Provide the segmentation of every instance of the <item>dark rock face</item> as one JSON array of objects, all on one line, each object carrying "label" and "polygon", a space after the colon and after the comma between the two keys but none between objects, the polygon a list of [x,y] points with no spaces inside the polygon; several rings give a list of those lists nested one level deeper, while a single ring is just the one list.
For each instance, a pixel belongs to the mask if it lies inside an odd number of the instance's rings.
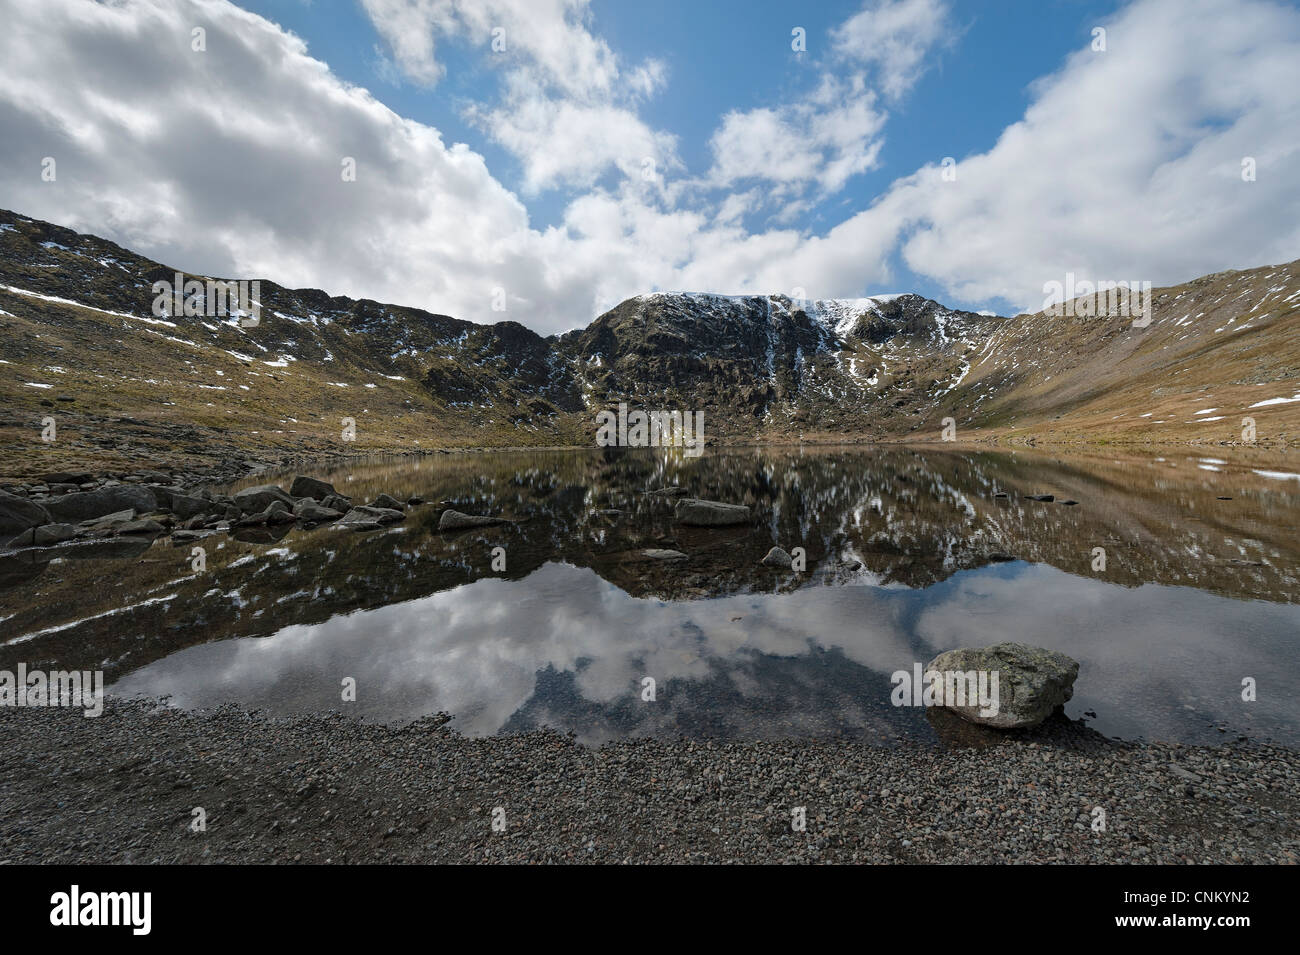
[{"label": "dark rock face", "polygon": [[92,491],[67,494],[45,503],[52,520],[73,523],[96,519],[122,510],[133,510],[138,513],[147,513],[155,510],[159,504],[153,490],[143,487],[122,485],[124,486],[102,488]]},{"label": "dark rock face", "polygon": [[0,533],[15,533],[50,521],[50,516],[46,509],[40,505],[4,491],[0,491]]},{"label": "dark rock face", "polygon": [[629,299],[596,320],[589,328],[560,340],[573,351],[595,388],[594,394],[610,403],[647,393],[674,396],[666,405],[686,409],[715,408],[715,413],[752,422],[766,412],[771,404],[797,394],[813,360],[835,346],[835,336],[806,312],[783,299],[763,296],[651,295]]}]

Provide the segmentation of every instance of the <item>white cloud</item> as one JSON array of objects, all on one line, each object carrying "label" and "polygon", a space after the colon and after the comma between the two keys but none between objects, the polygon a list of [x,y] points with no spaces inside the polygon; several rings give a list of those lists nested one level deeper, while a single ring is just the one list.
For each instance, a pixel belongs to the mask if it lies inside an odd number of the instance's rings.
[{"label": "white cloud", "polygon": [[[397,116],[362,90],[342,83],[292,35],[228,4],[139,0],[112,6],[73,0],[54,0],[38,6],[20,4],[7,15],[8,28],[0,34],[0,193],[6,205],[72,227],[104,234],[170,265],[213,274],[266,277],[291,286],[312,286],[489,320],[492,287],[506,287],[513,307],[555,308],[534,318],[542,327],[590,307],[580,298],[555,300],[523,205],[488,172],[481,157],[463,145],[446,146],[435,129]],[[207,52],[192,52],[189,33],[196,24],[207,29]],[[39,179],[44,155],[57,161],[57,181]],[[342,181],[343,157],[357,160],[356,182]]]},{"label": "white cloud", "polygon": [[874,167],[881,143],[876,137],[886,121],[884,114],[875,110],[875,96],[858,77],[846,83],[827,76],[814,94],[805,100],[775,108],[767,107],[727,114],[711,141],[714,163],[709,184],[726,188],[749,179],[767,180],[781,187],[777,195],[814,183],[826,194],[840,190],[850,177]]},{"label": "white cloud", "polygon": [[[824,196],[840,191],[852,177],[877,167],[887,113],[878,104],[877,87],[895,99],[921,76],[930,49],[951,36],[946,5],[942,0],[890,0],[869,4],[831,32],[834,55],[821,65],[818,84],[811,93],[785,104],[727,113],[710,143],[714,160],[708,184],[726,188],[751,179],[774,184],[773,198],[780,202],[811,187]],[[778,219],[790,219],[806,210],[808,202],[788,202]],[[874,84],[870,80],[869,71],[877,74]]]},{"label": "white cloud", "polygon": [[524,169],[523,189],[530,194],[557,186],[588,187],[611,168],[625,176],[638,174],[647,157],[662,171],[677,164],[675,137],[652,129],[637,116],[636,103],[663,88],[668,70],[662,61],[652,59],[627,69],[604,40],[589,32],[589,0],[362,0],[378,32],[388,41],[398,64],[413,80],[430,85],[440,79],[445,68],[436,60],[436,44],[443,38],[459,38],[482,49],[488,62],[498,62],[503,70],[501,96],[494,106],[479,101],[468,108],[466,117],[519,159]]},{"label": "white cloud", "polygon": [[[852,233],[888,231],[903,235],[902,254],[909,267],[940,282],[969,302],[999,298],[1034,311],[1043,305],[1042,285],[1072,270],[1082,278],[1175,283],[1218,270],[1292,260],[1300,253],[1300,180],[1294,169],[1300,154],[1300,11],[1270,3],[1236,0],[1146,0],[1129,7],[1108,24],[1108,51],[1092,53],[1086,37],[1061,69],[1033,86],[1035,98],[1022,120],[1005,130],[992,150],[958,162],[956,182],[943,182],[937,167],[927,167],[899,182],[877,206],[843,228]],[[1242,181],[1241,160],[1249,156],[1257,160],[1257,181]]]},{"label": "white cloud", "polygon": [[831,33],[834,49],[844,60],[871,65],[878,71],[880,87],[889,99],[896,99],[913,86],[927,67],[927,60],[935,46],[951,36],[948,20],[950,13],[944,0],[881,0],[869,4]]},{"label": "white cloud", "polygon": [[[0,32],[0,206],[98,233],[184,271],[251,277],[427,308],[478,321],[515,319],[545,333],[585,325],[602,309],[653,287],[736,293],[805,290],[813,297],[857,295],[895,282],[889,266],[900,258],[970,305],[1000,297],[1023,307],[1041,303],[1041,284],[1073,270],[1078,276],[1170,282],[1231,267],[1294,259],[1300,246],[1300,178],[1292,173],[1300,147],[1300,11],[1255,0],[1140,0],[1109,22],[1108,53],[1080,52],[1035,86],[1027,114],[983,154],[961,158],[955,183],[929,166],[899,180],[872,206],[817,235],[792,225],[749,233],[742,221],[775,197],[788,215],[874,160],[882,115],[866,84],[840,74],[795,104],[755,111],[718,133],[738,145],[794,130],[803,140],[772,145],[755,158],[724,152],[720,191],[685,178],[642,182],[640,160],[668,148],[660,133],[619,115],[628,106],[605,92],[622,84],[639,96],[664,82],[654,66],[624,71],[595,45],[567,52],[542,39],[505,80],[496,135],[512,138],[530,184],[607,182],[571,197],[558,225],[533,228],[526,208],[469,146],[445,143],[436,129],[398,116],[364,91],[341,81],[293,35],[222,0],[51,0],[39,5],[2,1],[6,28]],[[574,56],[616,69],[533,103],[509,86],[521,69],[548,76]],[[401,54],[432,78],[438,69],[434,46]],[[550,6],[583,30],[585,2]],[[574,123],[591,142],[588,157],[561,134]],[[489,310],[494,287],[506,288],[510,309],[503,315]],[[190,29],[208,28],[208,52],[191,52]],[[339,163],[347,155],[358,162],[357,182],[342,182]],[[58,159],[58,181],[40,181],[44,156]],[[1239,178],[1243,155],[1257,160],[1257,182]],[[611,166],[622,174],[610,185],[599,172]]]}]

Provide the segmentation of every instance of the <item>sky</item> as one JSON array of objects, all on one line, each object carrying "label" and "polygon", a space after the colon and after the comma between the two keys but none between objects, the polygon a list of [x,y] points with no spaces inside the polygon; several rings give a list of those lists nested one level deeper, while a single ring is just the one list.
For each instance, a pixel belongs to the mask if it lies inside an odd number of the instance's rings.
[{"label": "sky", "polygon": [[953,306],[1009,314],[1043,308],[1048,289],[1075,280],[1179,283],[1204,274],[1300,259],[1300,4],[1275,0],[803,0],[244,0],[0,0],[0,207],[100,235],[185,272],[272,281],[422,308],[479,322],[515,320],[546,335],[582,326],[627,297],[659,290],[824,298],[915,291]]}]

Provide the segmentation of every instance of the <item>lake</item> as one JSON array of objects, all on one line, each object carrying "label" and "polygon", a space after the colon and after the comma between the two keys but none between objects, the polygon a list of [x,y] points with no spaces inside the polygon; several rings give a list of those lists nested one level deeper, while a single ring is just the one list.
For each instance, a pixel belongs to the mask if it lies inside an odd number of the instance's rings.
[{"label": "lake", "polygon": [[[113,694],[169,698],[172,706],[208,708],[229,702],[282,715],[336,710],[356,718],[398,723],[445,711],[464,734],[486,735],[550,726],[592,744],[627,736],[765,738],[850,736],[890,744],[947,739],[924,710],[892,706],[890,675],[954,647],[1016,641],[1061,650],[1082,665],[1066,716],[1110,737],[1208,743],[1244,738],[1300,743],[1300,585],[1300,466],[1221,449],[1104,456],[896,447],[711,449],[695,459],[670,450],[540,451],[367,460],[307,471],[362,504],[381,493],[425,498],[401,524],[370,533],[318,527],[212,535],[192,544],[112,542],[0,557],[0,668],[103,669]],[[646,493],[672,485],[703,499],[750,505],[751,523],[731,528],[687,528],[674,521],[674,498]],[[445,534],[437,532],[441,504],[468,513],[508,517],[516,523]],[[802,548],[805,570],[772,569],[759,563],[771,547]],[[685,559],[648,559],[647,549],[680,551]],[[242,485],[292,481],[290,475],[260,475]],[[206,568],[193,570],[193,546],[204,547]],[[1241,699],[1246,678],[1256,681],[1257,700]],[[355,681],[355,702],[342,700],[344,680]]]}]

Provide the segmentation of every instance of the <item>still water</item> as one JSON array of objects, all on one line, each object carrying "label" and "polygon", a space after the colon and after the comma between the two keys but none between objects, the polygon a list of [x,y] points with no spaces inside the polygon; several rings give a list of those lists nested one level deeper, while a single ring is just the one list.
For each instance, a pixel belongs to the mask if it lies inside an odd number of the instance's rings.
[{"label": "still water", "polygon": [[[900,449],[710,450],[698,458],[651,451],[537,452],[369,461],[317,474],[361,504],[379,493],[426,498],[400,525],[366,533],[323,527],[239,540],[220,533],[204,539],[208,569],[191,571],[190,544],[61,549],[53,560],[0,570],[0,667],[104,669],[114,694],[169,698],[172,706],[208,708],[229,702],[282,715],[337,710],[358,718],[399,722],[445,711],[467,735],[509,733],[548,725],[593,744],[621,736],[856,737],[881,742],[939,738],[923,711],[890,705],[891,674],[953,647],[1017,641],[1061,650],[1082,664],[1068,716],[1107,736],[1212,743],[1244,737],[1300,744],[1299,478],[1286,463],[1177,455],[1110,458]],[[674,522],[672,500],[645,492],[674,484],[701,498],[750,505],[753,521],[735,528],[687,528]],[[467,513],[507,516],[518,523],[443,535],[436,528],[447,503]],[[771,569],[759,562],[772,545],[806,552],[805,572]],[[646,559],[651,548],[680,550],[685,560]],[[1245,677],[1257,682],[1257,700],[1241,700]],[[356,702],[341,701],[344,679],[355,680]],[[291,473],[245,482],[290,481]]]}]

